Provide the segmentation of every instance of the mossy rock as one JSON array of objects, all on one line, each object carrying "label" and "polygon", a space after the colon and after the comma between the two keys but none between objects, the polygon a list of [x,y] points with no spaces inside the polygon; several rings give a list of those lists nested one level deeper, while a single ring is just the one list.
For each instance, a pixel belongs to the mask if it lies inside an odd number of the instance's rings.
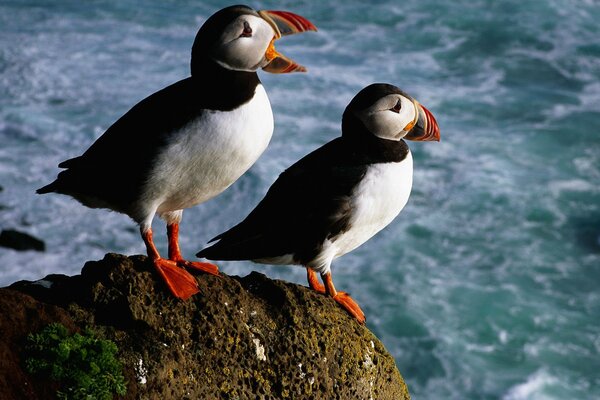
[{"label": "mossy rock", "polygon": [[360,325],[332,300],[303,286],[268,278],[256,272],[244,277],[197,275],[201,292],[187,301],[180,301],[170,295],[145,257],[108,254],[103,260],[86,264],[79,277],[53,277],[50,289],[26,282],[16,283],[11,287],[64,308],[77,326],[91,326],[104,337],[116,343],[127,375],[128,391],[126,398],[205,399],[410,399],[408,391],[392,357],[377,338],[364,326]]},{"label": "mossy rock", "polygon": [[91,329],[87,328],[81,333],[71,333],[63,324],[54,323],[49,325],[39,332],[28,334],[24,355],[26,371],[31,374],[57,382],[61,386],[56,395],[59,399],[72,400],[86,400],[90,399],[105,400],[111,400],[115,394],[124,395],[126,391],[126,385],[122,372],[122,365],[116,357],[117,348],[113,341],[99,338]]}]

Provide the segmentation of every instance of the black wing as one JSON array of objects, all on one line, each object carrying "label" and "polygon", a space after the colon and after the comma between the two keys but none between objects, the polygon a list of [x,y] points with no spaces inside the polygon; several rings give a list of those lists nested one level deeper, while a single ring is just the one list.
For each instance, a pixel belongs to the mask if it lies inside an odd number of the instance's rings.
[{"label": "black wing", "polygon": [[199,257],[219,260],[264,259],[293,253],[298,262],[305,263],[317,255],[325,239],[334,237],[347,229],[351,215],[351,206],[350,197],[353,190],[367,172],[368,160],[350,150],[342,139],[338,138],[306,156],[281,174],[260,203],[241,223],[214,238],[218,242],[198,253]]},{"label": "black wing", "polygon": [[54,182],[38,190],[38,193],[58,192],[72,195],[77,198],[95,198],[118,207],[128,205],[133,201],[145,179],[145,174],[150,168],[158,152],[172,134],[203,112],[205,105],[202,97],[198,95],[197,85],[189,77],[155,93],[138,103],[111,126],[83,155],[63,162],[58,166],[65,169]]}]

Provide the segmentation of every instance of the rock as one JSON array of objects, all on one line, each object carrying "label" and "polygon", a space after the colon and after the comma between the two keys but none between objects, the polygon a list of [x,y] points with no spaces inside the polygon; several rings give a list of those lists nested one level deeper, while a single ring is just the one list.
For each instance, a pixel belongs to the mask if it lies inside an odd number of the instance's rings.
[{"label": "rock", "polygon": [[41,240],[34,237],[28,234],[17,231],[15,230],[9,229],[7,230],[3,230],[0,234],[0,246],[9,248],[20,251],[32,250],[41,251],[45,251],[45,243]]},{"label": "rock", "polygon": [[56,385],[48,381],[42,381],[27,374],[22,368],[23,362],[21,356],[26,336],[31,332],[38,331],[53,322],[59,322],[71,329],[77,328],[66,310],[52,305],[42,303],[27,295],[11,290],[2,288],[0,292],[0,334],[2,338],[0,342],[0,399],[47,399],[55,397]]},{"label": "rock", "polygon": [[[127,399],[214,399],[410,399],[408,391],[392,357],[378,340],[365,326],[361,326],[332,300],[303,286],[272,279],[255,272],[245,277],[198,275],[201,293],[186,301],[177,300],[168,293],[146,257],[109,254],[101,261],[86,263],[81,274],[73,277],[52,275],[35,282],[22,281],[0,290],[3,312],[0,317],[0,331],[3,335],[0,376],[0,398],[46,399],[50,383],[36,383],[20,369],[19,354],[24,336],[50,322],[58,320],[74,330],[89,326],[117,344],[128,382]],[[7,381],[13,387],[27,387],[30,391],[20,397],[5,395],[10,388],[3,380],[8,371],[13,371]]]}]

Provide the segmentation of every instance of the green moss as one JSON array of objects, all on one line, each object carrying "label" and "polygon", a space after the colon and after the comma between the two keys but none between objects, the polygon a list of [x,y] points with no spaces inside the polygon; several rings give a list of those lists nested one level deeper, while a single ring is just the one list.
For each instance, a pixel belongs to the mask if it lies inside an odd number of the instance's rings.
[{"label": "green moss", "polygon": [[108,400],[112,399],[114,394],[124,395],[126,391],[126,386],[120,362],[116,359],[117,347],[112,341],[100,339],[89,329],[81,333],[69,334],[67,328],[60,324],[51,324],[40,332],[28,336],[25,351],[25,365],[28,372],[32,374],[50,379],[61,383],[61,389],[57,393],[58,399],[91,399]]}]

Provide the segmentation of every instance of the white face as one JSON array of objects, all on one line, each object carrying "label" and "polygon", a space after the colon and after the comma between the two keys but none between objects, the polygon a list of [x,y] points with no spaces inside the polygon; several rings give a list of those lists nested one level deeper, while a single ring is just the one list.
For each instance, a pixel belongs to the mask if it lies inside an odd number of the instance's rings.
[{"label": "white face", "polygon": [[255,71],[266,64],[265,53],[271,41],[275,35],[273,28],[263,19],[252,15],[241,15],[228,25],[221,36],[218,43],[214,46],[212,51],[213,57],[218,63],[226,68],[233,70],[248,71]]},{"label": "white face", "polygon": [[399,94],[390,94],[380,99],[366,109],[357,113],[357,116],[363,123],[370,132],[379,137],[385,139],[398,141],[407,134],[417,121],[418,117],[417,104],[410,99]]}]

